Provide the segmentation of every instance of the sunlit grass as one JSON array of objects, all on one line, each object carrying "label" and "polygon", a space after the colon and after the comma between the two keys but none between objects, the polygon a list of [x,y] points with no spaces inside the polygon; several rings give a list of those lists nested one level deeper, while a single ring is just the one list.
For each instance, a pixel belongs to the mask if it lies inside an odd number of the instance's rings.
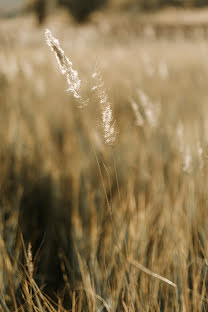
[{"label": "sunlit grass", "polygon": [[[12,31],[0,33],[3,48],[0,52],[0,205],[0,310],[5,311],[62,311],[66,309],[76,311],[201,311],[207,310],[207,188],[208,184],[207,159],[208,126],[207,122],[208,78],[207,43],[203,38],[197,43],[191,40],[176,40],[139,38],[129,34],[122,36],[112,32],[105,33],[102,27],[87,25],[76,29],[53,23],[47,25],[60,40],[66,55],[70,57],[82,83],[82,97],[90,100],[83,110],[79,108],[73,94],[66,92],[66,81],[60,74],[56,61],[44,41],[44,29],[36,30],[28,19],[23,21],[29,28],[23,32],[20,28],[13,36],[19,20],[6,24]],[[101,101],[103,96],[109,102],[116,122],[116,140],[107,146],[103,134],[103,125]],[[95,83],[93,73],[97,72],[98,67],[103,78]],[[95,86],[104,88],[97,94]]]}]

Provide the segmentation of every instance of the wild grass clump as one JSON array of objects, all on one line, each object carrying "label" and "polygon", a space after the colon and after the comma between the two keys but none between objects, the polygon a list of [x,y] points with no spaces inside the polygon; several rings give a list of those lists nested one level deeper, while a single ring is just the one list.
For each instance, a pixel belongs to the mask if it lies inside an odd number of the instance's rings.
[{"label": "wild grass clump", "polygon": [[[114,34],[103,40],[98,40],[97,32],[85,27],[78,30],[82,41],[72,29],[63,29],[59,24],[56,33],[62,40],[65,52],[73,61],[73,66],[60,47],[58,42],[47,30],[46,35],[49,44],[56,56],[60,69],[41,39],[42,33],[33,29],[33,34],[10,38],[0,53],[0,140],[1,144],[0,157],[0,311],[207,311],[207,293],[208,277],[207,256],[207,189],[208,185],[207,146],[208,133],[206,104],[208,72],[206,50],[207,43],[202,41],[197,46],[191,41],[174,42],[161,40],[151,42],[129,36],[127,45],[125,40],[115,40]],[[98,57],[99,70],[93,71],[95,60],[95,50]],[[88,104],[79,109],[80,99],[89,99]],[[66,78],[70,92],[65,92],[62,78]],[[161,74],[161,63],[166,65],[168,72]],[[2,66],[6,58],[8,68]],[[59,75],[59,68],[65,76]]]}]

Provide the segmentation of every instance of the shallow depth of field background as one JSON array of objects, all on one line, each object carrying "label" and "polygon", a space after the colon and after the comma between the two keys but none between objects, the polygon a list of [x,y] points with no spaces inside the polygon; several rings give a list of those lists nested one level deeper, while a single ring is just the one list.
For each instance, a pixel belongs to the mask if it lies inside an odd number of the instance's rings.
[{"label": "shallow depth of field background", "polygon": [[[135,4],[116,1],[93,13],[85,23],[78,24],[64,9],[51,11],[43,24],[39,25],[33,12],[26,13],[0,19],[0,311],[188,311],[208,311],[208,123],[208,8],[200,8],[184,8],[163,8],[158,11],[147,11]],[[87,107],[81,109],[67,89],[66,81],[60,72],[54,56],[46,44],[44,36],[45,28],[50,28],[78,72],[82,83],[82,98],[89,99]],[[101,121],[101,112],[92,74],[97,71],[102,75],[105,90],[112,108],[117,133],[115,143],[111,146],[104,144]]]}]

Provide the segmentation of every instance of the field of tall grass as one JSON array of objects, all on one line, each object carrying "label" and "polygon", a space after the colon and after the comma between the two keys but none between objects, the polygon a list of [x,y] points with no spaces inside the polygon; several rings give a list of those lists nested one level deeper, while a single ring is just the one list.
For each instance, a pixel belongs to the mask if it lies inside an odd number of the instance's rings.
[{"label": "field of tall grass", "polygon": [[[46,26],[59,41],[61,48],[69,59],[81,82],[79,92],[82,102],[66,89],[74,87],[73,81],[65,79],[53,54],[45,42],[45,28],[37,29],[31,16],[12,20],[0,20],[0,235],[0,311],[133,311],[208,311],[208,240],[208,41],[200,35],[190,39],[180,35],[172,39],[149,36],[139,36],[121,26],[113,29],[107,18],[79,27],[54,18],[49,19]],[[115,132],[106,137],[106,132],[113,130]],[[106,128],[106,117],[110,126]]]}]

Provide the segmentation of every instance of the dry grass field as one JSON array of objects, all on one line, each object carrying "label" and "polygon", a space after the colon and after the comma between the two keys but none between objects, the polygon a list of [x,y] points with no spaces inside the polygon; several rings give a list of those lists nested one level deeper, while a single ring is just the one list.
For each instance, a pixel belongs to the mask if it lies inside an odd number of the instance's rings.
[{"label": "dry grass field", "polygon": [[[121,20],[102,18],[98,15],[92,22],[83,26],[77,26],[63,18],[50,17],[44,28],[37,28],[32,17],[0,21],[0,234],[0,311],[96,311],[208,311],[208,94],[208,42],[205,36],[195,35],[190,38],[184,37],[182,32],[173,38],[157,37],[150,31],[138,37],[128,21],[128,28],[124,27]],[[49,28],[72,63],[81,80],[80,94],[87,105],[81,108],[71,92],[66,91],[68,87],[52,52],[46,44],[44,34],[45,28]],[[105,144],[102,125],[103,103],[112,109],[112,121],[116,134],[114,144]]]}]

